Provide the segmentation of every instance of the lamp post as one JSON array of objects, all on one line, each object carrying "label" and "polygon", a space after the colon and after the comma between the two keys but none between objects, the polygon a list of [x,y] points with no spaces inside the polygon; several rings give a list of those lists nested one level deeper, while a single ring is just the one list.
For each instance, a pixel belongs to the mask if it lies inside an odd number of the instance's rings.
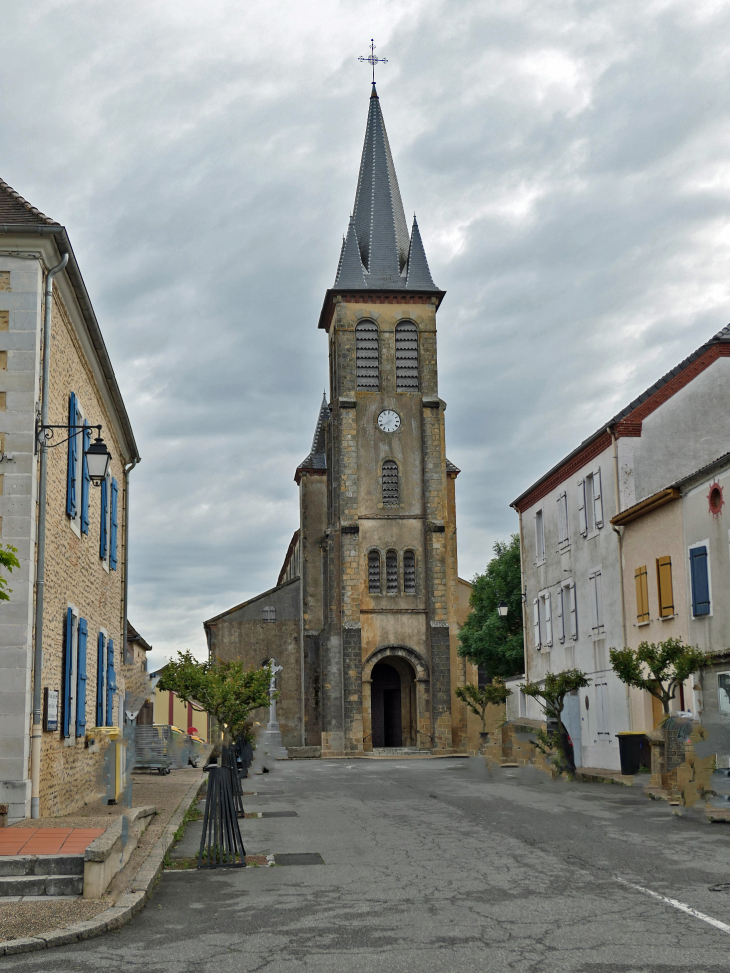
[{"label": "lamp post", "polygon": [[503,618],[507,616],[508,612],[508,607],[507,603],[503,600],[498,603],[497,609],[499,616]]}]

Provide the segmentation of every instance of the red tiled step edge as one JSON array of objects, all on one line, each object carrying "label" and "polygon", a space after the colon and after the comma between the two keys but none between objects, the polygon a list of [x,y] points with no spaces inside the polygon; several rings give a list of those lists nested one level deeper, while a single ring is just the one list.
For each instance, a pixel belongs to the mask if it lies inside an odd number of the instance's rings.
[{"label": "red tiled step edge", "polygon": [[93,840],[104,833],[104,829],[68,828],[38,828],[7,829],[0,832],[0,856],[23,854],[83,853]]}]

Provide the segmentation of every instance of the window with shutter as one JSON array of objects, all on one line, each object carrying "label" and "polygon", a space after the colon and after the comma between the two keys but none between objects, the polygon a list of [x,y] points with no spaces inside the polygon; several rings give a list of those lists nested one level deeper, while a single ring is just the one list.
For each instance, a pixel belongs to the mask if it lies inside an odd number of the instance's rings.
[{"label": "window with shutter", "polygon": [[97,675],[96,698],[96,726],[103,726],[105,715],[104,711],[105,693],[105,638],[104,633],[100,632],[98,636],[97,645]]},{"label": "window with shutter", "polygon": [[118,524],[118,485],[116,479],[112,477],[111,486],[110,511],[109,557],[109,566],[111,570],[117,570],[117,546]]},{"label": "window with shutter", "polygon": [[585,537],[587,533],[586,504],[586,487],[584,478],[578,481],[578,500],[579,522],[579,527],[580,533]]},{"label": "window with shutter", "polygon": [[551,596],[550,592],[546,592],[543,596],[544,606],[545,634],[545,644],[549,646],[552,645],[552,628],[551,605]]},{"label": "window with shutter", "polygon": [[416,560],[414,551],[405,551],[403,556],[404,572],[404,593],[416,593]]},{"label": "window with shutter", "polygon": [[81,534],[89,534],[89,495],[90,479],[86,455],[86,451],[91,443],[91,430],[88,423],[84,418],[83,423],[84,429],[81,437],[82,439],[82,475],[81,498]]},{"label": "window with shutter", "polygon": [[707,552],[707,548],[704,544],[690,549],[690,568],[692,595],[692,609],[694,618],[710,614],[710,591]]},{"label": "window with shutter", "polygon": [[577,604],[575,588],[575,584],[572,581],[568,586],[568,591],[570,606],[570,636],[573,641],[577,640],[578,636],[577,613]]},{"label": "window with shutter", "polygon": [[267,606],[262,609],[262,621],[269,623],[276,623],[276,607]]},{"label": "window with shutter", "polygon": [[393,550],[389,550],[386,554],[386,592],[395,593],[399,592],[398,575],[398,559],[397,552]]},{"label": "window with shutter", "polygon": [[115,664],[114,655],[114,645],[113,640],[109,639],[107,643],[107,677],[106,681],[107,693],[106,718],[106,725],[111,726],[115,725],[113,712],[114,702],[114,696],[116,689]]},{"label": "window with shutter", "polygon": [[86,619],[80,618],[78,624],[77,676],[76,721],[76,736],[84,736],[86,731],[86,693],[87,671],[86,661],[88,626]]},{"label": "window with shutter", "polygon": [[650,621],[647,570],[646,566],[642,566],[635,569],[635,584],[637,608],[637,623],[642,624]]},{"label": "window with shutter", "polygon": [[597,679],[595,683],[597,708],[597,733],[598,741],[610,742],[610,736],[608,718],[608,685],[606,679]]},{"label": "window with shutter", "polygon": [[603,509],[601,487],[601,471],[599,466],[592,473],[593,517],[593,522],[596,529],[603,527]]},{"label": "window with shutter", "polygon": [[535,532],[536,554],[536,560],[539,563],[545,560],[545,548],[544,527],[543,512],[541,508],[535,514]]},{"label": "window with shutter", "polygon": [[418,331],[417,326],[411,322],[405,322],[396,326],[395,333],[396,375],[396,391],[401,392],[419,391]]},{"label": "window with shutter", "polygon": [[381,589],[381,560],[379,551],[373,550],[368,553],[368,587],[370,593],[380,593]]},{"label": "window with shutter", "polygon": [[594,633],[598,633],[603,627],[602,591],[601,584],[601,572],[597,570],[589,575],[589,580],[591,588],[592,626]]},{"label": "window with shutter", "polygon": [[535,648],[539,651],[541,649],[540,632],[540,618],[539,599],[535,598],[533,601],[533,631]]},{"label": "window with shutter", "polygon": [[100,502],[101,506],[100,527],[100,556],[104,561],[108,558],[108,501],[109,487],[108,476],[101,482],[101,495]]},{"label": "window with shutter", "polygon": [[379,391],[379,334],[377,324],[369,321],[358,324],[355,331],[356,343],[356,372],[357,390]]},{"label": "window with shutter", "polygon": [[567,494],[564,490],[557,499],[558,507],[558,536],[559,546],[562,547],[568,544],[569,540],[567,508]]},{"label": "window with shutter", "polygon": [[558,642],[562,643],[565,641],[565,617],[564,610],[567,605],[567,588],[561,587],[557,593],[556,604],[556,626]]},{"label": "window with shutter", "polygon": [[68,607],[65,621],[64,642],[63,693],[62,736],[68,738],[71,734],[71,713],[73,666],[74,620],[73,610]]},{"label": "window with shutter", "polygon": [[69,399],[69,416],[68,420],[69,428],[67,471],[67,504],[66,511],[68,516],[74,519],[77,514],[77,477],[78,437],[73,435],[72,426],[76,424],[77,408],[77,401],[75,393],[71,392]]},{"label": "window with shutter", "polygon": [[387,460],[383,462],[382,471],[382,500],[384,505],[397,505],[399,502],[399,486],[398,467],[395,461],[391,460]]},{"label": "window with shutter", "polygon": [[659,609],[659,615],[663,618],[674,616],[674,607],[672,573],[671,557],[666,556],[656,559]]}]

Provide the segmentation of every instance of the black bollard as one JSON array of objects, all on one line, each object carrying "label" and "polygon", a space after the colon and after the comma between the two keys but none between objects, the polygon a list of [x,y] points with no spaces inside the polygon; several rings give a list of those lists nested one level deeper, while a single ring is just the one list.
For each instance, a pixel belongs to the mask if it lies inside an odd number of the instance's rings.
[{"label": "black bollard", "polygon": [[222,766],[226,767],[230,770],[233,798],[237,816],[244,817],[244,810],[242,798],[243,794],[238,771],[235,749],[234,747],[222,746]]}]

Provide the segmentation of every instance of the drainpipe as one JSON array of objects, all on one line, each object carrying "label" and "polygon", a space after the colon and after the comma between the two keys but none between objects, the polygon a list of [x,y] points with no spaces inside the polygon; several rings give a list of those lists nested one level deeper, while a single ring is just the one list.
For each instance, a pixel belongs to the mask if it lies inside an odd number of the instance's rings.
[{"label": "drainpipe", "polygon": [[523,642],[525,673],[525,682],[529,681],[529,671],[528,660],[529,656],[527,646],[527,616],[526,589],[522,559],[524,548],[524,541],[522,517],[522,512],[518,510],[519,525],[520,553],[521,598],[523,618]]},{"label": "drainpipe", "polygon": [[[613,524],[612,529],[617,534],[619,551],[619,572],[623,643],[622,648],[627,646],[627,628],[625,599],[623,553],[623,541],[622,530]],[[615,504],[616,514],[620,513],[619,468],[618,460],[617,441],[614,430],[608,426],[606,431],[611,435],[613,457]],[[629,729],[632,730],[632,717],[630,697],[630,687],[625,685],[629,725]]]},{"label": "drainpipe", "polygon": [[128,580],[129,566],[128,545],[129,503],[129,475],[136,465],[140,462],[139,458],[135,458],[129,465],[124,467],[125,494],[124,527],[124,572],[123,595],[123,624],[122,628],[123,646],[123,653],[122,658],[128,664],[127,653],[128,597]]},{"label": "drainpipe", "polygon": [[[40,445],[40,469],[38,499],[38,513],[35,629],[33,671],[33,720],[31,736],[31,819],[39,818],[40,775],[42,725],[41,680],[43,660],[43,628],[45,561],[45,542],[47,475],[47,449]],[[58,264],[47,272],[45,287],[42,383],[41,394],[41,425],[49,425],[50,344],[53,278],[66,267],[70,254],[65,253]]]}]

